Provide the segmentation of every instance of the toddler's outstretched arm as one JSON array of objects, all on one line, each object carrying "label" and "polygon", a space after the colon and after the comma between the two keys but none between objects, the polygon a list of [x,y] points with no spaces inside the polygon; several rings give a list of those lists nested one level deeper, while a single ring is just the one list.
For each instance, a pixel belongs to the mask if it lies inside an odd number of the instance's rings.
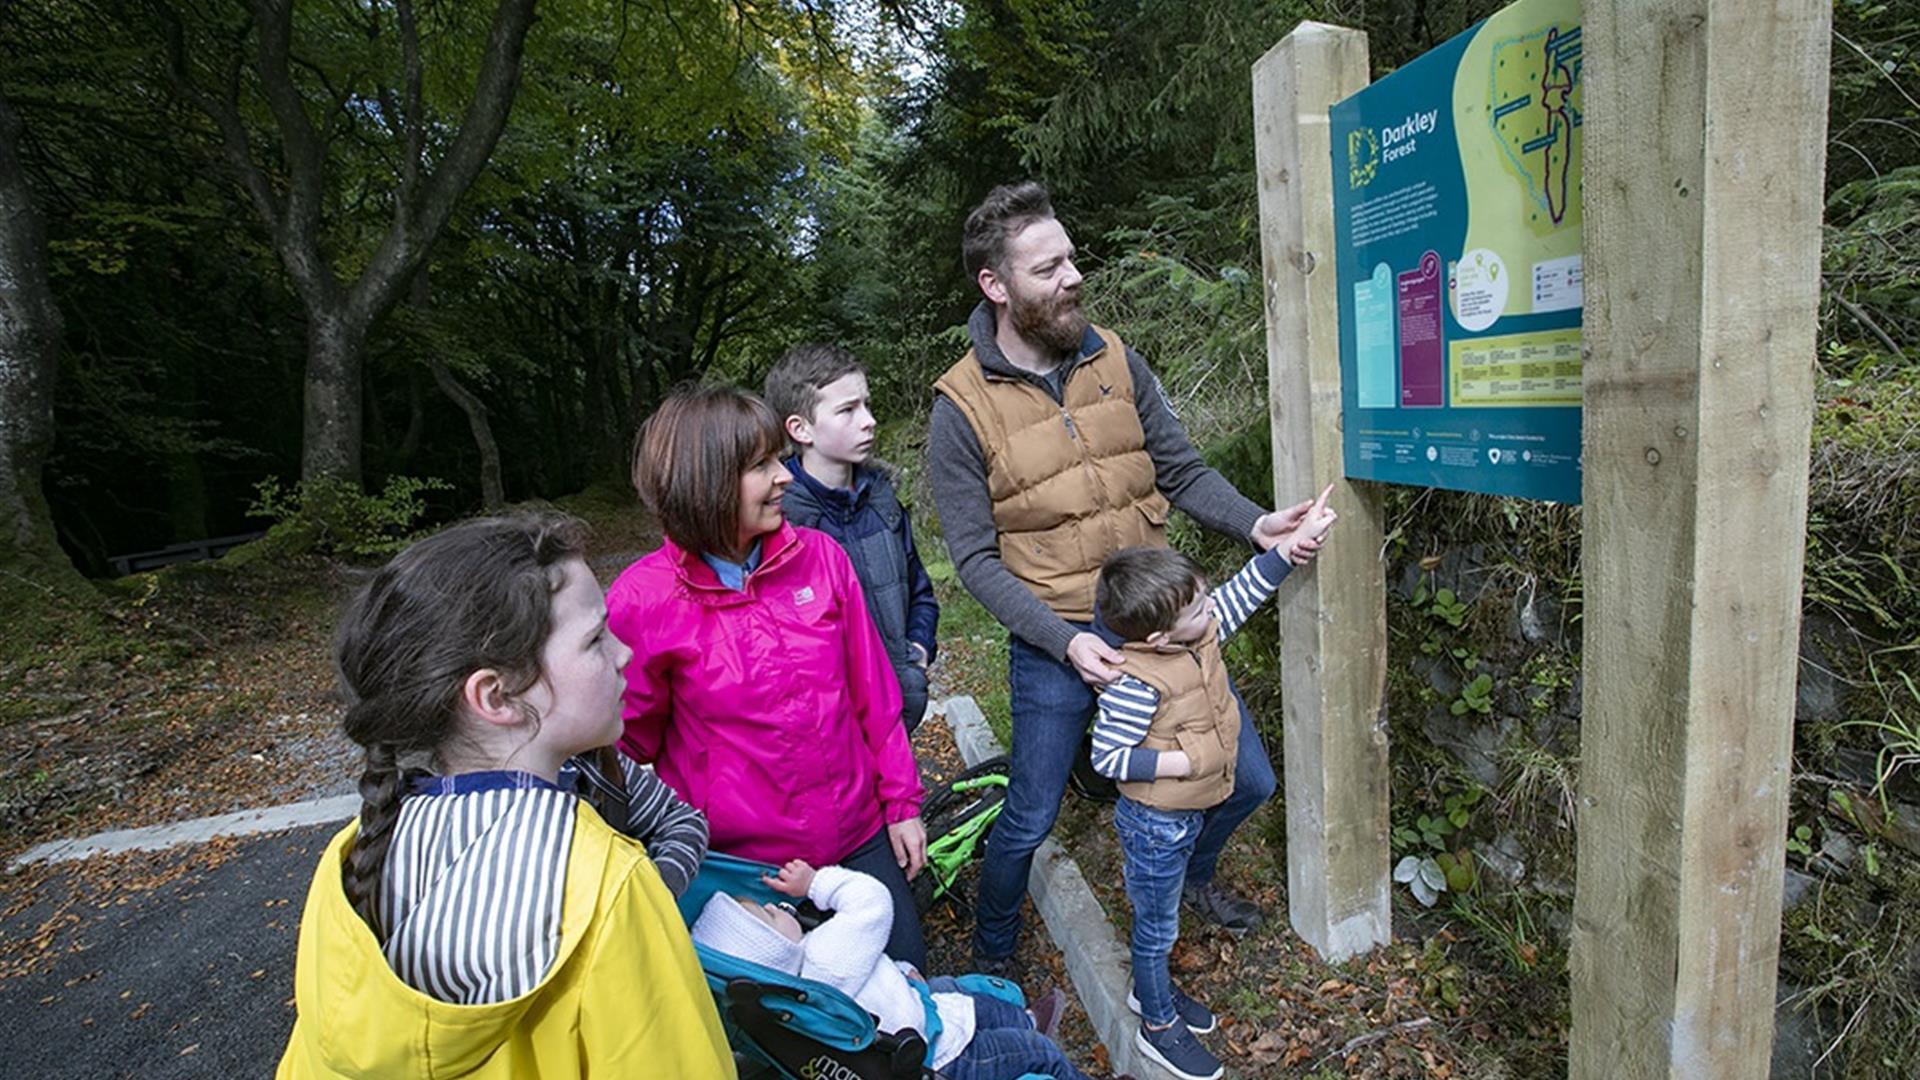
[{"label": "toddler's outstretched arm", "polygon": [[650,769],[637,766],[623,756],[631,810],[626,832],[643,843],[654,861],[664,883],[676,898],[683,894],[704,860],[709,844],[708,823],[703,813],[680,799],[675,792]]},{"label": "toddler's outstretched arm", "polygon": [[[654,771],[619,753],[604,751],[574,755],[562,766],[562,774],[577,773],[600,812],[608,818],[607,824],[644,845],[664,884],[676,898],[683,894],[704,860],[709,844],[709,829],[705,815],[682,800]],[[613,759],[619,773],[610,776],[608,756]],[[622,799],[626,807],[624,820],[617,820]]]},{"label": "toddler's outstretched arm", "polygon": [[1293,568],[1280,548],[1276,547],[1252,557],[1240,571],[1211,594],[1218,625],[1218,638],[1223,643],[1239,630],[1274,593]]}]

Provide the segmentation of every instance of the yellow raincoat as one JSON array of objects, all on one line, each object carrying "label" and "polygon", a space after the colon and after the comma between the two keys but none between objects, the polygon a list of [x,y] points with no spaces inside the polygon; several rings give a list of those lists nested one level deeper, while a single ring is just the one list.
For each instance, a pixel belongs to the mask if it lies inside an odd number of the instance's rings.
[{"label": "yellow raincoat", "polygon": [[640,844],[617,833],[584,805],[575,816],[561,921],[561,942],[554,965],[540,985],[522,997],[486,1005],[457,1005],[436,1000],[406,985],[392,972],[371,929],[350,906],[340,871],[359,823],[353,821],[332,839],[311,886],[299,935],[295,996],[298,1018],[276,1075],[284,1080],[347,1077],[618,1077],[731,1078],[736,1071],[714,1005],[674,902]]}]

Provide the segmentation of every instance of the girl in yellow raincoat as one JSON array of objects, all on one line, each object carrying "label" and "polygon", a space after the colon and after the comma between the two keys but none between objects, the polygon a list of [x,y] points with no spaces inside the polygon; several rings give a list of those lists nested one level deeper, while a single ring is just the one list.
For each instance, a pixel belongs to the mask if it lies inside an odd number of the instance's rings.
[{"label": "girl in yellow raincoat", "polygon": [[568,758],[609,746],[621,735],[620,698],[629,650],[606,630],[601,591],[581,557],[582,527],[570,518],[524,517],[469,521],[414,544],[375,575],[343,618],[335,652],[351,703],[344,730],[366,750],[362,813],[331,842],[315,875],[302,920],[296,974],[297,1022],[279,1068],[279,1077],[459,1077],[614,1076],[733,1077],[734,1063],[683,923],[644,846],[611,828],[560,774]]}]

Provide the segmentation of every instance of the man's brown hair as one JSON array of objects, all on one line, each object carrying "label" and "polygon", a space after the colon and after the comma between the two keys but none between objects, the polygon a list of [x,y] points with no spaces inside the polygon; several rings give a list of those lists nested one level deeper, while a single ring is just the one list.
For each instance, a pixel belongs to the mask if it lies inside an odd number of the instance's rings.
[{"label": "man's brown hair", "polygon": [[788,417],[797,416],[812,423],[820,390],[848,374],[866,374],[865,368],[849,350],[836,345],[821,343],[807,343],[792,347],[778,359],[766,376],[763,392],[766,401],[783,425]]},{"label": "man's brown hair", "polygon": [[1170,630],[1183,610],[1194,601],[1204,586],[1201,569],[1184,554],[1166,547],[1137,546],[1123,549],[1110,556],[1102,566],[1096,588],[1096,609],[1102,622],[1126,641],[1140,642],[1153,633]]},{"label": "man's brown hair", "polygon": [[687,552],[731,557],[738,539],[741,477],[750,467],[785,447],[785,437],[781,421],[761,398],[732,386],[715,384],[685,387],[673,392],[645,422],[636,440],[632,476],[635,488],[673,542]]},{"label": "man's brown hair", "polygon": [[1036,221],[1055,217],[1048,191],[1036,181],[1025,181],[1017,184],[996,186],[968,215],[963,231],[963,263],[970,279],[977,279],[981,268],[992,268],[997,275],[1003,275],[1007,246],[1012,237]]}]

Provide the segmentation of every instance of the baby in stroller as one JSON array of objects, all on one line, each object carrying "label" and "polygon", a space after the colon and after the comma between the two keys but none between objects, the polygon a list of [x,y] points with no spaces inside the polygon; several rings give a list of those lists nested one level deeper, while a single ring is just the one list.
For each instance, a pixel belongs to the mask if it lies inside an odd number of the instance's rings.
[{"label": "baby in stroller", "polygon": [[892,898],[883,884],[868,875],[840,867],[816,868],[795,859],[763,880],[776,893],[808,901],[831,916],[809,931],[803,929],[790,904],[762,902],[717,891],[705,903],[691,929],[696,944],[773,970],[830,985],[874,1016],[878,1030],[894,1036],[917,1034],[926,1041],[924,1067],[949,1080],[1011,1080],[1027,1076],[1086,1080],[1049,1036],[1065,999],[1056,989],[1028,1012],[1017,986],[983,976],[925,979],[909,965],[893,961],[883,952],[892,918]]}]

